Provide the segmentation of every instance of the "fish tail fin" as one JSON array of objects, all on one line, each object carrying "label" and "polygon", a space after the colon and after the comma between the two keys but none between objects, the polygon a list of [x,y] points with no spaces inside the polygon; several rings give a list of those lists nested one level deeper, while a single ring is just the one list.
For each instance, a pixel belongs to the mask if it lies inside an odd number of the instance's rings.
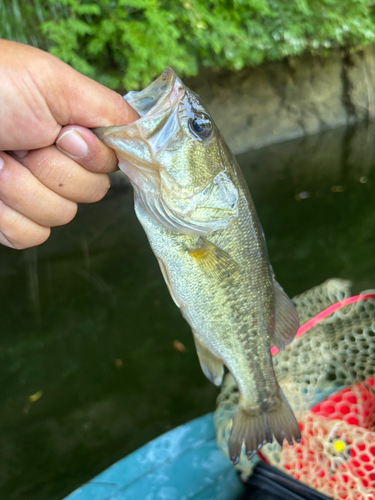
[{"label": "fish tail fin", "polygon": [[294,440],[299,442],[301,435],[300,429],[297,421],[285,397],[280,388],[280,404],[275,408],[260,413],[250,412],[243,408],[240,402],[233,419],[233,423],[229,440],[229,457],[234,465],[238,463],[241,452],[242,444],[245,444],[246,455],[249,460],[267,443],[271,443],[274,437],[281,446],[284,438],[292,445]]}]

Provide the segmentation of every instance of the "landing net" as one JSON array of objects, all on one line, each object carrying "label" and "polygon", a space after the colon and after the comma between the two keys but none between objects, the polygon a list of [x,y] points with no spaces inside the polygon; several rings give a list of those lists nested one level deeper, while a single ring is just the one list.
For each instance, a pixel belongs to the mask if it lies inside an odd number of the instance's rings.
[{"label": "landing net", "polygon": [[[351,298],[350,281],[332,279],[292,299],[299,314],[301,327],[295,340],[281,352],[273,349],[275,373],[282,389],[293,409],[300,425],[302,436],[301,442],[292,446],[286,443],[281,448],[276,441],[263,447],[260,454],[249,462],[243,450],[238,466],[244,475],[249,475],[258,460],[262,459],[334,499],[359,500],[375,500],[375,417],[375,291],[368,291]],[[238,391],[233,377],[229,373],[225,378],[218,400],[214,420],[218,445],[226,455],[232,418],[238,402]]]}]

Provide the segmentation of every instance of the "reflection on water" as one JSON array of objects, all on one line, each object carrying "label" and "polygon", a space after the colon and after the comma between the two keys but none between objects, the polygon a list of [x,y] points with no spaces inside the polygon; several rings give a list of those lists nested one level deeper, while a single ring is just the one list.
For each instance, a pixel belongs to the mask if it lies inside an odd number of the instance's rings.
[{"label": "reflection on water", "polygon": [[[12,500],[57,500],[126,454],[174,426],[213,410],[218,390],[206,380],[200,370],[189,328],[170,298],[146,238],[133,213],[131,189],[114,190],[99,204],[81,207],[77,218],[66,227],[55,229],[49,241],[41,247],[20,252],[0,247],[0,299],[2,306],[2,322],[0,342],[1,409],[0,418],[0,497]],[[375,286],[375,152],[373,127],[360,126],[352,129],[339,129],[240,155],[239,160],[251,190],[266,236],[271,261],[278,280],[291,296],[334,276],[353,280],[358,291]]]}]

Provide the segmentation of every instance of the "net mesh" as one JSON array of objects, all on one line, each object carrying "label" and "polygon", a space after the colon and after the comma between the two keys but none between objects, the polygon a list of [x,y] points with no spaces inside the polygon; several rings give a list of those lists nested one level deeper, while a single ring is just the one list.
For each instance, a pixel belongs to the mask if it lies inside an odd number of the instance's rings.
[{"label": "net mesh", "polygon": [[[302,435],[301,443],[291,446],[286,443],[281,448],[276,441],[263,447],[261,451],[262,458],[310,486],[335,499],[375,500],[375,377],[375,299],[357,302],[340,309],[295,340],[273,358],[276,376],[299,421]],[[298,296],[293,299],[302,324],[318,314],[328,306],[350,296],[350,281],[332,279]],[[218,445],[226,455],[232,418],[238,402],[238,391],[232,375],[227,373],[218,400],[214,420]],[[246,475],[250,474],[260,456],[248,461],[243,450],[237,467]]]}]

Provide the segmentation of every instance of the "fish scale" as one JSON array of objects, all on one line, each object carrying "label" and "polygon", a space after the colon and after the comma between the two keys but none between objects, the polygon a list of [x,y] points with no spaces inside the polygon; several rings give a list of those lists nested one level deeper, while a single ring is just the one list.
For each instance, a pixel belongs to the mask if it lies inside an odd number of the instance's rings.
[{"label": "fish scale", "polygon": [[281,445],[285,437],[289,443],[300,438],[300,432],[296,419],[275,378],[270,351],[271,344],[281,349],[292,340],[298,328],[298,316],[292,303],[275,280],[268,258],[263,232],[241,170],[216,126],[196,95],[183,84],[172,68],[167,68],[159,78],[143,91],[128,93],[125,98],[141,116],[136,122],[120,127],[107,127],[94,130],[100,139],[117,153],[120,167],[130,179],[134,189],[136,214],[146,233],[172,297],[192,329],[202,370],[211,382],[221,385],[224,364],[236,379],[240,395],[238,407],[233,419],[229,448],[230,457],[235,464],[244,445],[249,459],[263,445],[275,437]]}]

